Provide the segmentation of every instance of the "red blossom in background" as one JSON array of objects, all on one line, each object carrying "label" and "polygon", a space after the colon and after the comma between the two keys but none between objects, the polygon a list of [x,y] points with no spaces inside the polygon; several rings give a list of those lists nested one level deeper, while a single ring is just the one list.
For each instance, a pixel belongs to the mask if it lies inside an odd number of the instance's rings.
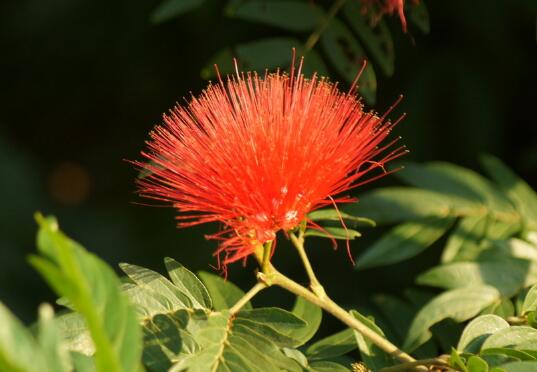
[{"label": "red blossom in background", "polygon": [[[407,30],[407,25],[406,18],[404,12],[404,6],[405,0],[361,0],[362,8],[364,13],[373,12],[374,16],[374,19],[379,19],[385,14],[392,15],[395,13],[397,13],[400,19],[403,31],[406,32]],[[413,4],[418,4],[420,0],[412,0]],[[376,13],[374,9],[374,8],[376,8]]]},{"label": "red blossom in background", "polygon": [[376,167],[383,170],[375,179],[385,174],[384,164],[406,152],[403,147],[387,151],[398,139],[379,147],[394,125],[371,112],[364,112],[362,103],[355,95],[355,85],[347,94],[339,91],[337,85],[315,75],[307,80],[301,73],[301,63],[296,74],[293,66],[289,75],[278,72],[261,77],[254,73],[238,74],[210,86],[198,97],[193,97],[186,107],[176,106],[164,119],[164,124],[155,128],[148,143],[148,151],[142,152],[148,163],[134,162],[151,174],[137,182],[142,196],[172,203],[181,213],[177,218],[181,227],[216,221],[223,223],[224,230],[207,238],[222,240],[215,255],[223,254],[223,265],[248,257],[259,244],[274,240],[278,230],[289,231],[305,220],[313,228],[319,228],[306,217],[309,212],[334,203],[352,201],[348,196],[334,197],[367,181],[356,182]]}]

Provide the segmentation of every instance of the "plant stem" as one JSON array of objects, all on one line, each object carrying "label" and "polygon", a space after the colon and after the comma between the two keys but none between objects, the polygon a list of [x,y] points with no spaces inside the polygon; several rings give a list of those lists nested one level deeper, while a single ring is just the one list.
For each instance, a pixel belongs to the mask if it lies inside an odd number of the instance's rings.
[{"label": "plant stem", "polygon": [[403,362],[415,362],[415,359],[398,348],[386,339],[375,332],[354,317],[329,298],[326,294],[322,297],[317,296],[316,294],[277,271],[271,264],[268,272],[262,273],[258,273],[258,279],[268,285],[277,285],[285,289],[298,296],[302,297],[312,303],[320,307],[337,318],[350,327],[361,333],[365,337],[387,353]]},{"label": "plant stem", "polygon": [[292,231],[289,235],[293,244],[297,250],[302,261],[305,269],[310,280],[310,288],[318,297],[322,297],[326,296],[325,290],[318,280],[314,272],[308,257],[305,251],[304,244],[304,234],[303,230],[300,230],[298,238]]},{"label": "plant stem", "polygon": [[242,307],[258,293],[262,290],[267,287],[267,284],[263,282],[258,281],[249,291],[232,306],[229,310],[231,314],[235,314],[239,312]]},{"label": "plant stem", "polygon": [[[449,363],[442,357],[437,358],[425,359],[412,362],[408,362],[389,367],[381,368],[378,372],[399,372],[411,370],[416,370],[416,368],[427,366],[440,366],[448,369],[449,370],[453,370],[449,367]],[[430,370],[428,369],[424,369],[425,371]]]},{"label": "plant stem", "polygon": [[262,261],[261,265],[262,271],[266,271],[268,268],[269,263],[270,265],[270,257],[272,245],[272,241],[267,241],[263,246],[263,252]]},{"label": "plant stem", "polygon": [[323,31],[324,31],[331,21],[339,11],[346,1],[347,0],[336,0],[333,4],[328,13],[321,23],[319,25],[312,33],[308,38],[304,45],[305,52],[307,52],[315,46],[319,39]]}]

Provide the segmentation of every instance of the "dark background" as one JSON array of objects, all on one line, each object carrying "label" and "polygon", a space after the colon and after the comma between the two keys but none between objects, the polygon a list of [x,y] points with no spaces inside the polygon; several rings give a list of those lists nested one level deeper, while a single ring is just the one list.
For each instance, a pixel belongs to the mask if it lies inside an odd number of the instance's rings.
[{"label": "dark background", "polygon": [[[32,217],[35,210],[56,215],[67,233],[114,266],[122,260],[163,271],[162,257],[172,256],[193,270],[210,270],[215,261],[211,254],[217,243],[204,241],[203,234],[218,228],[214,226],[176,230],[173,209],[139,206],[133,181],[138,173],[123,159],[137,159],[150,128],[159,122],[162,113],[191,91],[197,93],[206,85],[199,72],[216,50],[236,42],[252,40],[260,36],[282,35],[282,31],[222,16],[223,1],[207,0],[207,5],[167,23],[155,26],[148,19],[158,0],[133,1],[75,0],[3,0],[0,4],[0,297],[22,320],[32,321],[38,304],[55,298],[25,260],[34,249],[35,224]],[[431,34],[423,35],[412,29],[404,35],[395,16],[388,19],[396,47],[395,75],[388,79],[380,77],[376,110],[383,111],[402,92],[406,97],[397,110],[407,112],[409,116],[397,129],[412,152],[406,159],[423,161],[445,160],[478,169],[478,155],[486,151],[501,157],[534,187],[537,183],[537,124],[535,118],[537,95],[536,2],[531,0],[465,1],[425,0],[431,16]],[[362,302],[370,294],[384,291],[396,293],[412,283],[413,275],[434,262],[438,251],[432,250],[400,265],[354,274],[343,246],[334,253],[328,241],[318,241],[311,248],[312,260],[329,292],[344,303]],[[303,280],[303,274],[294,253],[282,242],[276,255],[277,266]],[[228,278],[246,289],[253,281],[253,264],[244,269],[239,264],[233,265]],[[281,292],[273,288],[258,300],[258,304],[277,304]],[[354,253],[364,248],[377,232],[352,243]],[[376,182],[376,187],[398,182],[392,177]],[[292,300],[284,296],[284,305]]]}]

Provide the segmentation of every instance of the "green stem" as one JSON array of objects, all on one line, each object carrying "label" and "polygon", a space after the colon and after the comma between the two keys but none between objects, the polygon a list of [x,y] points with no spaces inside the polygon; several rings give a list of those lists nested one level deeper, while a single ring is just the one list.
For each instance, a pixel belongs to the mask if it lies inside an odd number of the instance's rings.
[{"label": "green stem", "polygon": [[308,38],[304,46],[305,52],[307,52],[315,46],[319,39],[322,33],[326,28],[330,22],[336,15],[344,4],[345,4],[346,0],[336,0],[333,4],[326,16],[319,25],[312,33]]},{"label": "green stem", "polygon": [[277,271],[271,264],[269,273],[258,273],[258,280],[265,283],[268,286],[273,285],[277,285],[285,289],[298,296],[302,297],[312,303],[320,307],[337,318],[345,324],[359,332],[377,346],[389,354],[403,362],[413,362],[416,360],[398,348],[386,339],[375,332],[358,320],[345,310],[333,301],[326,295],[322,297],[317,296],[316,294]]},{"label": "green stem", "polygon": [[304,231],[300,230],[298,238],[292,231],[289,235],[292,242],[298,252],[303,264],[310,281],[310,288],[318,297],[322,297],[326,296],[325,290],[317,278],[314,272],[308,257],[305,251],[304,244]]},{"label": "green stem", "polygon": [[235,314],[239,312],[242,307],[255,296],[259,292],[267,287],[267,284],[263,282],[257,282],[249,291],[232,306],[229,310],[231,314]]},{"label": "green stem", "polygon": [[268,268],[269,263],[270,265],[270,257],[272,246],[272,241],[267,241],[263,246],[263,254],[261,266],[263,272],[265,272]]}]

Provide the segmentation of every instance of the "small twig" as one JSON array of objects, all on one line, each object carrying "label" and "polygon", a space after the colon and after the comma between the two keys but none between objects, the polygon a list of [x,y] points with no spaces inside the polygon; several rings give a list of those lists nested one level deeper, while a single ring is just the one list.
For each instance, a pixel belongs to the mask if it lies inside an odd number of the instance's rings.
[{"label": "small twig", "polygon": [[300,230],[298,238],[292,231],[289,235],[292,242],[298,252],[307,274],[310,281],[310,287],[315,294],[319,297],[323,297],[326,296],[325,290],[317,278],[314,272],[308,257],[305,251],[304,244],[304,234],[303,230]]},{"label": "small twig", "polygon": [[520,317],[516,316],[510,316],[506,318],[506,321],[511,325],[523,325],[528,323],[527,318],[523,316]]},{"label": "small twig", "polygon": [[258,293],[262,290],[267,287],[267,284],[263,282],[258,281],[249,291],[232,306],[229,310],[231,314],[235,314],[239,312],[244,305],[249,301]]},{"label": "small twig", "polygon": [[336,0],[333,4],[329,10],[327,15],[315,30],[310,35],[304,45],[305,52],[307,52],[315,46],[319,39],[322,33],[326,28],[330,22],[336,15],[344,4],[345,4],[346,0]]}]

